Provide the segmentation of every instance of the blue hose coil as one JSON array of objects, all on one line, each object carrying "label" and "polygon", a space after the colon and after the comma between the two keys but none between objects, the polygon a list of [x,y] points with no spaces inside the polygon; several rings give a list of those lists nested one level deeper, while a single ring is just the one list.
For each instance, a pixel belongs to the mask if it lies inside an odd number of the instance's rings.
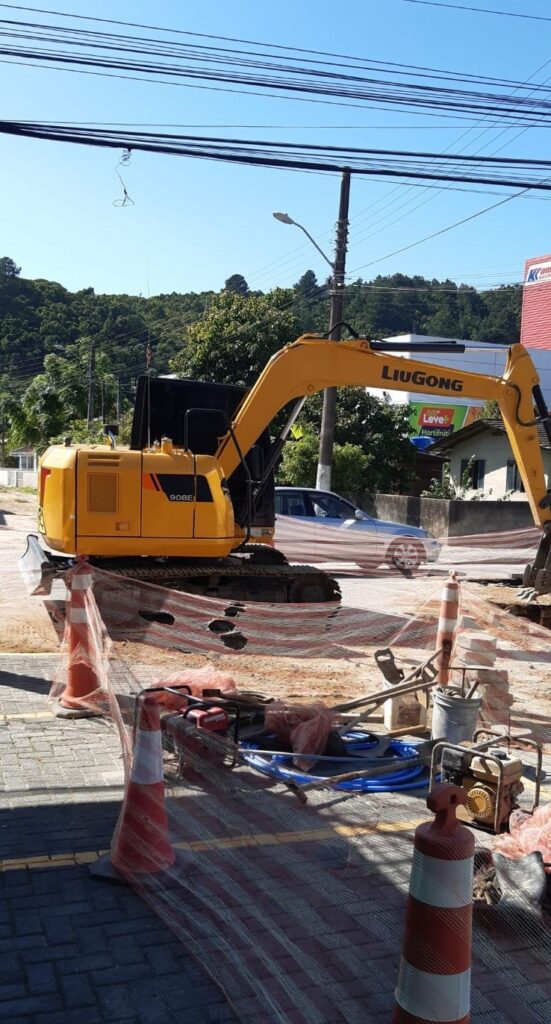
[{"label": "blue hose coil", "polygon": [[[399,759],[410,759],[417,755],[418,749],[415,745],[395,740],[390,743],[388,750],[396,757],[397,765],[396,772],[385,774],[384,780],[371,779],[367,778],[350,780],[337,783],[332,788],[353,793],[399,792],[426,787],[428,783],[428,774],[423,766],[399,769]],[[312,775],[286,766],[293,760],[294,754],[275,754],[268,759],[266,755],[254,754],[256,744],[242,743],[242,746],[250,748],[250,752],[243,755],[246,762],[252,767],[264,774],[283,782],[301,784],[325,779],[331,784],[331,776]],[[355,751],[373,749],[378,743],[372,739],[372,734],[354,733],[345,734],[342,738],[348,748]],[[351,771],[355,761],[358,765],[356,758],[351,757]]]}]

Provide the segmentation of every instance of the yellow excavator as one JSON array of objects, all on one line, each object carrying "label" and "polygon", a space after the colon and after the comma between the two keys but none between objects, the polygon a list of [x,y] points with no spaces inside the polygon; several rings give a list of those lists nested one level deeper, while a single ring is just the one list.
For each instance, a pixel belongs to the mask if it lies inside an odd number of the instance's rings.
[{"label": "yellow excavator", "polygon": [[[39,530],[49,550],[32,534],[21,566],[31,593],[48,593],[54,576],[66,570],[76,556],[85,556],[92,563],[124,576],[205,594],[248,600],[323,601],[338,599],[338,584],[316,567],[291,565],[273,546],[274,521],[273,471],[293,422],[308,396],[330,387],[354,386],[419,392],[438,398],[497,400],[535,522],[544,531],[534,564],[526,567],[523,584],[540,593],[551,591],[551,497],[546,485],[537,427],[541,423],[551,442],[551,423],[530,354],[519,343],[511,346],[502,378],[451,369],[395,354],[406,349],[464,351],[462,346],[441,344],[403,346],[361,338],[338,342],[306,334],[274,354],[249,392],[225,386],[141,378],[130,448],[107,445],[56,445],[46,449],[39,466]],[[275,416],[285,408],[286,422],[275,442],[266,433]]]}]

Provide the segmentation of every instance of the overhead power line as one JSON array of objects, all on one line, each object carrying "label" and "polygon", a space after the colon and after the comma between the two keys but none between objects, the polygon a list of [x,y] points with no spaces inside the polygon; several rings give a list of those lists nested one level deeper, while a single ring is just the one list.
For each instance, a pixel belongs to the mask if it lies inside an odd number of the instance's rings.
[{"label": "overhead power line", "polygon": [[[299,60],[287,53],[287,47],[256,43],[246,44],[265,47],[264,52],[111,33],[95,30],[2,19],[0,23],[0,35],[5,38],[0,53],[5,62],[104,76],[175,85],[182,87],[233,91],[304,102],[349,104],[384,110],[397,107],[410,113],[424,111],[426,116],[452,117],[499,112],[502,117],[529,120],[551,114],[551,103],[532,95],[541,87],[530,86],[530,97],[519,96],[511,107],[509,92],[527,90],[527,83],[466,72],[386,62],[367,58],[346,58],[346,64],[319,59]],[[105,21],[84,16],[87,21]]]},{"label": "overhead power line", "polygon": [[515,86],[522,87],[524,83],[499,77],[464,70],[436,68],[424,65],[413,65],[365,57],[361,58],[346,56],[343,61],[297,58],[270,52],[286,49],[271,43],[252,44],[256,47],[262,46],[264,51],[240,49],[193,43],[183,43],[142,36],[128,35],[0,18],[1,34],[9,38],[16,38],[38,42],[56,42],[62,45],[95,49],[160,56],[179,56],[195,61],[223,62],[228,65],[235,64],[301,74],[306,72],[329,77],[338,77],[337,72],[325,68],[344,69],[348,78],[356,81],[358,76],[349,74],[361,70],[405,77],[490,85],[510,88]]},{"label": "overhead power line", "polygon": [[492,9],[462,4],[438,2],[440,0],[402,0],[402,2],[424,6],[434,7],[443,9],[456,10],[472,13],[476,13],[528,20],[542,22],[551,22],[551,17],[542,15],[537,15],[520,12],[507,11],[500,9]]},{"label": "overhead power line", "polygon": [[416,247],[425,242],[442,235],[453,229],[471,221],[496,208],[518,197],[522,193],[521,192],[508,196],[501,200],[453,223],[439,230],[385,255],[353,269],[350,273],[353,273],[371,266]]},{"label": "overhead power line", "polygon": [[[0,3],[0,8],[33,13],[52,15],[66,19],[113,25],[130,28],[135,28],[158,32],[167,32],[174,35],[230,42],[253,46],[265,46],[269,45],[274,49],[318,56],[339,58],[349,61],[359,61],[365,58],[335,52],[298,47],[284,44],[277,44],[243,38],[196,32],[164,26],[106,18],[14,4]],[[508,16],[521,17],[531,20],[549,21],[551,18],[540,16],[469,7],[465,5],[453,4],[455,8],[493,14],[508,14]],[[429,4],[429,0],[405,0],[410,3]],[[451,4],[438,3],[434,0],[430,6],[452,7]],[[393,62],[387,62],[390,66]]]},{"label": "overhead power line", "polygon": [[[141,151],[276,168],[322,171],[334,173],[350,166],[357,175],[475,183],[536,190],[551,191],[551,184],[541,180],[541,170],[551,171],[551,160],[537,160],[530,158],[481,157],[409,151],[379,150],[356,147],[320,145],[261,140],[139,132],[118,132],[106,129],[81,128],[77,125],[62,127],[39,122],[0,121],[0,134],[123,150]],[[484,174],[468,170],[472,161],[487,168]],[[448,169],[447,163],[461,164],[462,170]],[[530,177],[530,172],[540,171],[538,177]]]}]

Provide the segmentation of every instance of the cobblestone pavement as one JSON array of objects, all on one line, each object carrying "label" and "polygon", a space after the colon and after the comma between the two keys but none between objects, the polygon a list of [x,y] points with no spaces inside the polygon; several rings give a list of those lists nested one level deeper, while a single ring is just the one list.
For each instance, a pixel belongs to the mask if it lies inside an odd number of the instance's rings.
[{"label": "cobblestone pavement", "polygon": [[186,953],[182,945],[132,890],[92,880],[85,864],[78,864],[79,854],[108,848],[122,797],[122,766],[116,733],[99,720],[59,721],[49,713],[46,698],[57,659],[53,656],[0,656],[0,858],[3,864],[0,879],[0,1020],[15,1024],[105,1024],[122,1020],[128,1024],[212,1024],[236,1021],[233,1013],[216,986]]},{"label": "cobblestone pavement", "polygon": [[[91,880],[86,864],[108,847],[122,798],[122,764],[117,733],[101,720],[61,721],[52,716],[45,700],[57,659],[51,656],[0,655],[0,785],[4,792],[0,821],[0,1019],[15,1024],[99,1024],[106,1022],[204,1024],[237,1020],[218,989],[154,913],[133,891]],[[294,804],[268,794],[252,804],[237,776],[205,802],[201,786],[185,786],[170,799],[173,837],[184,820],[188,862],[178,913],[186,946],[216,958],[219,921],[225,921],[224,942],[234,959],[248,960],[252,979],[258,978],[266,992],[277,979],[289,980],[289,1016],[277,1019],[294,1020],[290,984],[294,977],[296,993],[322,1014],[314,1019],[389,1024],[396,979],[411,858],[413,823],[426,815],[423,792],[345,801],[333,795],[311,800],[307,816],[297,815]],[[474,1024],[547,1024],[551,1018],[550,930],[528,918],[499,932],[498,919],[475,917],[472,1008]],[[295,937],[311,976],[343,987],[338,1018],[329,1017],[319,981],[302,991],[293,957],[278,959],[270,944]],[[261,950],[266,966],[276,957],[280,975],[256,973],[255,954]],[[234,991],[242,1022],[258,1024],[261,1018],[250,1013]],[[144,681],[156,673],[142,665],[137,676]],[[341,828],[329,841],[326,836],[339,820]],[[217,971],[219,961],[211,959],[208,966]]]}]

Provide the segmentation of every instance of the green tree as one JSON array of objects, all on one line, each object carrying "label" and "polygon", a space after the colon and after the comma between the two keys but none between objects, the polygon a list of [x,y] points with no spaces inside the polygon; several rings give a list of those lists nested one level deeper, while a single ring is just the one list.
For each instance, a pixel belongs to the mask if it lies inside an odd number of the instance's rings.
[{"label": "green tree", "polygon": [[185,346],[171,361],[171,370],[181,376],[201,380],[252,385],[270,357],[283,346],[295,340],[300,334],[300,326],[296,316],[290,308],[292,304],[292,292],[278,289],[269,294],[244,297],[227,291],[215,296],[202,319],[186,329]]},{"label": "green tree", "polygon": [[63,443],[68,436],[74,444],[105,444],[107,440],[103,427],[98,421],[94,421],[89,428],[87,419],[74,419],[62,433],[49,439],[50,443],[54,444]]},{"label": "green tree", "polygon": [[[287,442],[277,476],[278,485],[315,487],[319,446],[319,437],[305,432],[302,437]],[[333,489],[342,492],[358,492],[366,490],[370,457],[357,445],[347,443],[345,444],[335,444],[333,466]]]},{"label": "green tree", "polygon": [[480,419],[501,419],[501,413],[499,403],[496,399],[487,399],[484,403],[480,411],[481,412]]},{"label": "green tree", "polygon": [[319,299],[324,295],[325,289],[319,286],[315,273],[311,270],[307,270],[299,279],[294,286],[294,290],[303,298],[310,302]]},{"label": "green tree", "polygon": [[[48,445],[52,438],[70,434],[73,424],[85,419],[87,410],[88,390],[86,375],[89,339],[83,339],[69,350],[70,359],[49,353],[45,358],[43,372],[37,375],[26,389],[20,402],[13,402],[7,411],[10,421],[10,443],[14,446],[32,444],[41,449]],[[114,403],[116,385],[113,376],[107,371],[107,360],[104,353],[99,353],[96,360],[95,408],[99,411],[103,399],[105,412]]]},{"label": "green tree", "polygon": [[[385,493],[399,491],[406,492],[415,474],[416,452],[409,439],[409,422],[410,408],[406,405],[393,405],[384,397],[378,398],[368,394],[362,387],[337,389],[337,402],[335,440],[340,445],[351,444],[361,449],[368,458],[362,478],[364,488],[371,492],[379,491]],[[307,401],[299,420],[306,430],[318,436],[321,428],[322,394],[318,393]]]},{"label": "green tree", "polygon": [[19,276],[21,268],[17,266],[14,260],[9,257],[2,257],[0,260],[0,278],[13,278]]},{"label": "green tree", "polygon": [[329,289],[324,285],[319,285],[315,274],[311,269],[304,273],[293,287],[295,295],[294,306],[301,324],[301,332],[327,331],[329,315]]},{"label": "green tree", "polygon": [[453,481],[451,476],[449,463],[444,463],[442,475],[442,480],[433,477],[428,488],[421,492],[422,497],[438,498],[448,500],[455,500],[458,496],[458,491]]},{"label": "green tree", "polygon": [[[451,500],[465,500],[467,492],[472,489],[472,472],[475,459],[474,455],[470,457],[462,473],[459,486],[455,484],[451,476],[450,467],[449,463],[444,463],[443,469],[442,480],[433,478],[428,489],[422,492],[421,496]],[[474,494],[470,496],[470,500],[475,501],[480,499],[480,495]]]},{"label": "green tree", "polygon": [[245,278],[240,274],[232,274],[225,282],[224,287],[224,291],[234,293],[244,297],[249,294],[249,287]]},{"label": "green tree", "polygon": [[[103,374],[119,378],[121,394],[131,396],[136,377],[145,371],[145,350],[149,339],[153,350],[153,366],[157,375],[168,372],[172,360],[178,372],[199,378],[252,384],[271,354],[306,331],[326,331],[328,323],[329,305],[327,282],[318,283],[312,271],[307,269],[291,289],[251,294],[242,275],[229,276],[222,294],[213,291],[159,294],[148,299],[140,295],[97,295],[91,287],[72,293],[55,281],[24,279],[14,258],[0,257],[0,377],[3,409],[20,436],[46,438],[51,428],[54,436],[84,416],[81,397],[70,412],[72,390],[82,397],[86,372],[86,354],[79,350],[79,339],[93,337]],[[375,338],[408,332],[446,334],[508,345],[518,340],[522,289],[515,285],[479,292],[451,281],[396,274],[351,282],[346,291],[346,317],[359,333]],[[380,429],[372,416],[360,415],[343,405],[339,411],[337,442],[359,444],[364,452],[386,450],[388,435],[383,423]],[[397,411],[390,427],[402,446],[404,460],[391,458],[388,473],[383,458],[370,461],[370,485],[383,490],[406,489],[409,469],[402,411]],[[44,369],[44,361],[50,354],[73,366],[75,387],[66,388],[63,394],[63,416],[54,391],[71,372],[63,370],[59,381]],[[43,396],[40,382],[22,404],[35,374],[47,373]],[[106,414],[112,419],[115,410],[109,382],[105,396]],[[320,397],[306,406],[319,410],[311,431],[319,430]],[[102,409],[98,378],[96,410]],[[383,411],[381,415],[387,424],[390,416]]]},{"label": "green tree", "polygon": [[[270,357],[285,344],[295,340],[300,333],[296,315],[289,308],[289,293],[279,290],[266,295],[244,298],[227,292],[215,297],[203,319],[187,329],[186,346],[172,361],[172,370],[182,376],[198,379],[252,385]],[[409,407],[393,406],[387,399],[370,396],[361,388],[341,388],[338,392],[335,440],[342,447],[351,445],[365,456],[357,462],[361,469],[358,483],[355,469],[348,474],[348,479],[355,478],[354,488],[383,491],[407,490],[415,471],[415,451],[409,440]],[[319,392],[307,401],[299,421],[307,433],[319,438],[323,397]],[[343,461],[351,456],[348,449],[338,457]]]}]

